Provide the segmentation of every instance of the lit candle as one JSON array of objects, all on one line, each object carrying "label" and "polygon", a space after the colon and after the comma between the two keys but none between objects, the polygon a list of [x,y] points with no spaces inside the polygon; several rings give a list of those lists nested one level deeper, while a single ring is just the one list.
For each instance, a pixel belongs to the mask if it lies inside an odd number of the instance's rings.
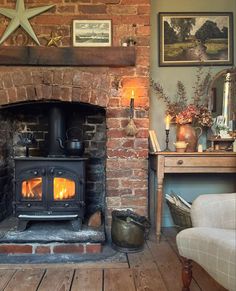
[{"label": "lit candle", "polygon": [[132,90],[131,93],[131,99],[135,100],[134,99],[135,95],[134,93],[134,90]]},{"label": "lit candle", "polygon": [[170,126],[170,115],[167,115],[166,118],[165,122],[166,120],[166,128],[164,129],[169,130]]}]

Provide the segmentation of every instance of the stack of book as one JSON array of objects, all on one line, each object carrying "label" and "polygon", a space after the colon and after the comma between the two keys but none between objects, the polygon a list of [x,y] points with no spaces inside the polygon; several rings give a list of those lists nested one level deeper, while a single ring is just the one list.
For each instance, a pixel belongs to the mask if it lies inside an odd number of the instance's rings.
[{"label": "stack of book", "polygon": [[171,203],[180,208],[182,208],[182,209],[190,212],[191,208],[191,204],[188,202],[183,198],[181,196],[176,194],[172,192],[170,195],[168,194],[165,195],[166,200],[167,200]]},{"label": "stack of book", "polygon": [[158,141],[157,138],[156,134],[154,130],[149,130],[149,141],[150,149],[151,153],[155,153],[161,151],[161,149]]}]

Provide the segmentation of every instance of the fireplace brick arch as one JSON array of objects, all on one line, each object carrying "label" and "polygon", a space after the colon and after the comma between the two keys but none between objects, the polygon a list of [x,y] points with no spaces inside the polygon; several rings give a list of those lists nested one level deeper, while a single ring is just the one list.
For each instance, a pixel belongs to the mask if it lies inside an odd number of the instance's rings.
[{"label": "fireplace brick arch", "polygon": [[[113,209],[119,209],[130,208],[143,215],[147,215],[148,169],[148,128],[149,124],[148,111],[149,107],[148,94],[149,81],[147,76],[136,76],[132,68],[106,68],[46,67],[25,67],[9,66],[11,67],[0,67],[0,107],[7,105],[28,102],[47,101],[54,100],[84,103],[101,107],[106,110],[107,141],[106,146],[106,211],[107,221],[110,225],[111,217],[111,213]],[[136,95],[134,121],[137,128],[137,132],[135,136],[128,136],[125,129],[129,121],[129,113],[130,94],[133,87]]]},{"label": "fireplace brick arch", "polygon": [[107,70],[94,71],[90,70],[80,70],[72,68],[29,68],[8,67],[0,70],[0,105],[15,104],[13,103],[46,100],[56,100],[87,103],[92,105],[96,105],[107,108],[109,99],[110,91],[111,76],[109,75]]}]

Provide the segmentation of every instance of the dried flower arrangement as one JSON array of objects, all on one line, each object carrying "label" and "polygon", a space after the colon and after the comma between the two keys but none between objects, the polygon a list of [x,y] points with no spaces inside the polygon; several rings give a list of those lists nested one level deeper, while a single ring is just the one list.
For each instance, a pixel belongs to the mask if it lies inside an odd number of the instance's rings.
[{"label": "dried flower arrangement", "polygon": [[208,88],[211,80],[211,76],[210,72],[204,73],[202,67],[198,67],[196,75],[196,80],[193,87],[194,93],[193,97],[188,101],[185,85],[180,81],[177,82],[177,92],[173,101],[164,91],[163,87],[158,82],[154,82],[154,80],[151,80],[151,86],[156,94],[158,99],[162,99],[166,104],[167,108],[166,110],[166,114],[171,116],[171,122],[178,124],[184,124],[191,123],[196,126],[211,127],[213,122],[212,114],[207,107],[208,100],[207,95]]}]

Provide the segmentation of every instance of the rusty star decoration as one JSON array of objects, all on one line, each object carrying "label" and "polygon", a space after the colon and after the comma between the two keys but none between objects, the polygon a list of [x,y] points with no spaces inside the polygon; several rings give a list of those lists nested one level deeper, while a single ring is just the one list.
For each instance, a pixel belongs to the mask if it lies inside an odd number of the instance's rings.
[{"label": "rusty star decoration", "polygon": [[8,26],[2,36],[0,40],[0,44],[2,44],[15,30],[21,26],[30,36],[38,45],[40,45],[39,41],[29,21],[29,19],[46,11],[56,5],[51,5],[45,6],[26,9],[25,8],[24,0],[16,0],[16,7],[15,9],[5,8],[0,8],[0,14],[1,14],[11,19],[11,20]]},{"label": "rusty star decoration", "polygon": [[62,36],[57,35],[57,33],[51,32],[51,35],[49,39],[47,39],[48,43],[47,41],[47,46],[50,47],[50,46],[54,46],[58,47],[59,46],[58,42],[62,39]]}]

